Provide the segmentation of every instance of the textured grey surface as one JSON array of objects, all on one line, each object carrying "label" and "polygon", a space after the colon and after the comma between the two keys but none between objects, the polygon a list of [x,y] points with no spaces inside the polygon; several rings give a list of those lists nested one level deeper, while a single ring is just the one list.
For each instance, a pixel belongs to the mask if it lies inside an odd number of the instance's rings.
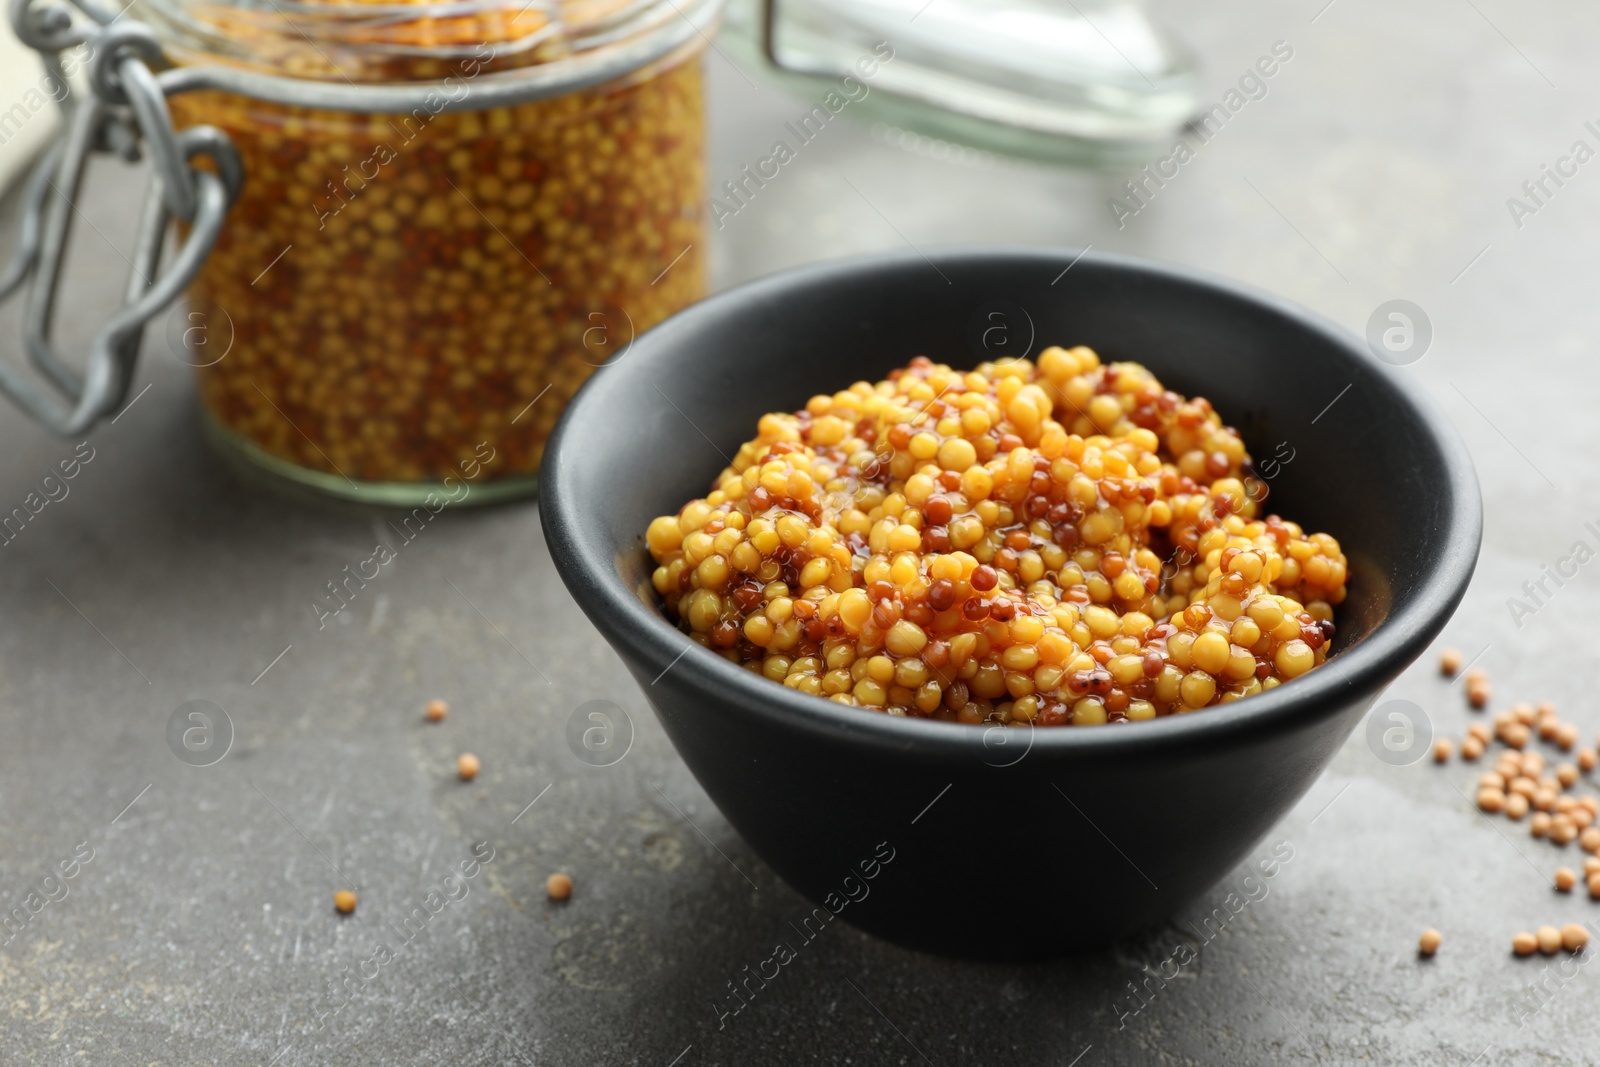
[{"label": "textured grey surface", "polygon": [[[1293,849],[1271,881],[1244,883],[1242,869],[1171,926],[1098,955],[1030,968],[962,964],[911,954],[834,923],[722,1029],[715,1008],[808,909],[741,844],[680,764],[618,660],[595,636],[550,569],[532,505],[443,515],[322,631],[309,602],[385,535],[375,516],[245,486],[203,444],[189,375],[152,332],[132,409],[93,437],[94,459],[0,556],[0,912],[24,907],[29,891],[86,842],[94,856],[0,951],[0,1055],[25,1064],[469,1064],[1018,1063],[1533,1063],[1573,1061],[1600,1039],[1593,968],[1549,981],[1550,1004],[1518,1030],[1527,991],[1545,966],[1508,957],[1510,934],[1544,921],[1593,920],[1600,906],[1549,891],[1557,851],[1471,812],[1467,769],[1385,766],[1358,737],[1259,850]],[[1589,7],[1427,0],[1402,10],[1364,0],[1166,7],[1205,59],[1212,99],[1279,39],[1295,57],[1120,231],[1106,208],[1119,178],[956,160],[890,146],[885,132],[836,122],[719,234],[713,248],[719,285],[832,254],[971,241],[1083,244],[1170,259],[1246,280],[1318,309],[1359,333],[1375,306],[1399,296],[1425,307],[1436,333],[1427,357],[1408,368],[1458,424],[1479,466],[1489,519],[1479,576],[1445,638],[1492,671],[1498,700],[1553,698],[1594,737],[1595,576],[1585,569],[1518,629],[1505,601],[1600,519],[1592,352],[1600,310],[1592,295],[1600,162],[1588,164],[1518,229],[1505,200],[1587,133],[1598,77],[1588,60],[1600,20]],[[87,191],[68,340],[81,347],[120,280],[139,180],[103,171]],[[800,101],[748,83],[713,54],[713,176],[718,182],[767,152]],[[0,422],[0,511],[20,503],[76,444],[50,439],[9,409]],[[205,769],[175,760],[163,733],[175,707],[195,698],[226,707],[238,733],[228,757]],[[606,769],[583,765],[565,742],[569,713],[590,698],[625,707],[637,735],[627,758]],[[1125,984],[1170,956],[1196,920],[1237,891],[1257,898],[1135,1015]],[[975,869],[968,899],[1009,926],[1050,905],[1050,887],[994,884]],[[394,929],[483,840],[495,857],[407,943]],[[1469,714],[1428,661],[1395,686],[1457,735]],[[318,1028],[327,992],[386,944],[396,953]],[[541,886],[555,868],[575,875],[574,899],[552,908]],[[357,915],[339,920],[329,898],[347,878],[361,890]],[[1419,964],[1414,939],[1426,924],[1446,933],[1439,957]],[[481,754],[484,773],[468,786],[451,773],[459,750]],[[446,724],[425,726],[419,709],[433,695],[454,706]],[[0,315],[0,353],[16,359],[15,314]]]}]

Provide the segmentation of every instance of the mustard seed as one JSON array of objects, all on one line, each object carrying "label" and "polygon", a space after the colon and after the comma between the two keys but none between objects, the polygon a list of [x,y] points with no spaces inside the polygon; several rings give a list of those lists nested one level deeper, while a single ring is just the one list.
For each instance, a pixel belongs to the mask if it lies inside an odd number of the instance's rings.
[{"label": "mustard seed", "polygon": [[1569,788],[1577,782],[1579,775],[1579,769],[1574,764],[1563,764],[1557,767],[1556,776],[1563,788]]},{"label": "mustard seed", "polygon": [[1562,815],[1556,815],[1552,820],[1548,838],[1555,844],[1565,847],[1577,838],[1577,829],[1568,817]]},{"label": "mustard seed", "polygon": [[1600,871],[1590,875],[1587,881],[1587,888],[1591,899],[1600,900]]},{"label": "mustard seed", "polygon": [[1425,957],[1432,957],[1437,951],[1442,941],[1442,935],[1436,929],[1428,928],[1423,931],[1419,939],[1419,953]]},{"label": "mustard seed", "polygon": [[549,876],[546,883],[547,893],[550,899],[557,901],[567,900],[571,895],[573,888],[573,882],[570,876],[564,873],[556,873]]},{"label": "mustard seed", "polygon": [[1554,883],[1557,890],[1564,893],[1571,891],[1577,883],[1578,877],[1570,868],[1562,867],[1557,869],[1554,876]]},{"label": "mustard seed", "polygon": [[1562,946],[1569,952],[1576,953],[1582,951],[1586,946],[1590,937],[1588,929],[1582,924],[1576,923],[1570,923],[1563,926],[1560,931]]},{"label": "mustard seed", "polygon": [[1500,732],[1500,740],[1509,747],[1520,750],[1525,747],[1530,738],[1530,732],[1527,726],[1519,723],[1513,723]]},{"label": "mustard seed", "polygon": [[334,895],[334,905],[337,911],[347,915],[354,912],[357,902],[356,894],[349,890],[339,890]]},{"label": "mustard seed", "polygon": [[1452,745],[1449,739],[1445,738],[1438,738],[1434,744],[1433,751],[1434,758],[1437,763],[1446,763],[1450,759],[1452,752]]},{"label": "mustard seed", "polygon": [[448,711],[448,704],[442,699],[433,699],[427,703],[425,713],[427,720],[431,722],[439,722],[446,718]]},{"label": "mustard seed", "polygon": [[1568,752],[1576,745],[1579,738],[1578,728],[1574,724],[1567,723],[1559,725],[1555,739],[1558,746]]},{"label": "mustard seed", "polygon": [[1533,954],[1539,948],[1539,941],[1534,934],[1526,932],[1520,932],[1513,936],[1512,947],[1515,955],[1525,957]]},{"label": "mustard seed", "polygon": [[1488,682],[1487,672],[1482,668],[1474,668],[1467,671],[1465,678],[1468,684],[1478,683],[1483,684]]},{"label": "mustard seed", "polygon": [[1508,785],[1507,781],[1499,772],[1487,772],[1480,777],[1479,782],[1479,788],[1491,788],[1505,790]]},{"label": "mustard seed", "polygon": [[1453,677],[1460,670],[1463,661],[1461,653],[1453,648],[1447,648],[1442,651],[1440,659],[1440,670],[1444,675]]},{"label": "mustard seed", "polygon": [[1592,853],[1600,852],[1600,827],[1590,826],[1581,831],[1579,840],[1580,846],[1586,851]]},{"label": "mustard seed", "polygon": [[1583,865],[1583,873],[1586,880],[1600,873],[1600,856],[1591,856],[1585,858]]},{"label": "mustard seed", "polygon": [[1512,714],[1516,721],[1524,725],[1531,726],[1535,724],[1537,718],[1537,714],[1533,706],[1525,702],[1519,702],[1510,709]]},{"label": "mustard seed", "polygon": [[1592,772],[1600,759],[1593,748],[1578,748],[1576,755],[1578,766],[1581,772],[1586,773]]},{"label": "mustard seed", "polygon": [[1500,790],[1491,788],[1479,789],[1476,802],[1479,809],[1487,813],[1497,813],[1504,809],[1506,801],[1506,795]]},{"label": "mustard seed", "polygon": [[458,757],[457,766],[458,774],[463,781],[472,781],[477,775],[481,768],[481,763],[478,757],[471,753],[463,753]]},{"label": "mustard seed", "polygon": [[1468,683],[1467,692],[1468,701],[1473,708],[1481,709],[1488,705],[1492,697],[1492,692],[1487,683],[1476,685]]},{"label": "mustard seed", "polygon": [[1540,811],[1535,813],[1530,821],[1530,833],[1532,837],[1541,838],[1546,836],[1550,828],[1551,818],[1547,813]]},{"label": "mustard seed", "polygon": [[1462,741],[1461,750],[1461,758],[1466,761],[1475,761],[1482,756],[1484,749],[1484,743],[1475,736],[1469,736]]},{"label": "mustard seed", "polygon": [[1547,955],[1552,955],[1562,947],[1562,934],[1557,928],[1547,925],[1539,927],[1534,934],[1537,939],[1539,951]]},{"label": "mustard seed", "polygon": [[1518,793],[1514,793],[1507,796],[1505,802],[1505,810],[1507,817],[1514,821],[1519,821],[1528,813],[1529,803],[1526,797]]},{"label": "mustard seed", "polygon": [[1489,726],[1482,722],[1474,722],[1468,726],[1468,734],[1482,743],[1486,744],[1492,739],[1492,733]]}]

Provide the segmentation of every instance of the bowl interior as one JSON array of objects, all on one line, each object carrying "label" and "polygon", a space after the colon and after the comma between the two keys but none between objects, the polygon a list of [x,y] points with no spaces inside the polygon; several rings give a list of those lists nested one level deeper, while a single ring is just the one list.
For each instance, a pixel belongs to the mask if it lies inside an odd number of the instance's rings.
[{"label": "bowl interior", "polygon": [[[1337,614],[1340,630],[1331,664],[1279,693],[1341,667],[1393,676],[1431,637],[1463,592],[1476,555],[1481,521],[1475,476],[1454,432],[1399,369],[1381,364],[1351,335],[1289,304],[1222,281],[1143,261],[1068,251],[997,250],[938,255],[909,255],[828,263],[759,281],[701,303],[639,338],[630,351],[598,372],[569,408],[546,460],[546,520],[559,565],[567,553],[598,587],[625,586],[655,619],[643,625],[670,630],[651,589],[642,533],[650,520],[702,495],[765,411],[798,409],[813,395],[873,379],[919,355],[962,368],[1009,355],[1034,355],[1051,344],[1092,346],[1104,359],[1140,361],[1177,392],[1208,397],[1227,422],[1238,427],[1257,462],[1276,459],[1267,509],[1339,539],[1351,561],[1350,595]],[[1356,656],[1383,625],[1386,647]]]}]

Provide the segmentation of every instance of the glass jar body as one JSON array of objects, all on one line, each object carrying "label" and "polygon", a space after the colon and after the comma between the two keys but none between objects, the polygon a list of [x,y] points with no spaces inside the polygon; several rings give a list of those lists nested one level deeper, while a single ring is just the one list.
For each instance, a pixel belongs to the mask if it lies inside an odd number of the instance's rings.
[{"label": "glass jar body", "polygon": [[201,401],[215,437],[280,474],[345,497],[409,505],[467,478],[478,501],[532,492],[546,437],[565,403],[597,365],[624,352],[635,335],[703,296],[704,109],[699,47],[687,47],[620,80],[556,97],[479,110],[443,110],[449,93],[471,93],[470,61],[439,81],[439,101],[403,115],[300,109],[217,92],[182,93],[170,100],[177,126],[218,125],[235,141],[245,166],[246,182],[212,255],[188,295],[208,326],[208,353],[199,372]]}]

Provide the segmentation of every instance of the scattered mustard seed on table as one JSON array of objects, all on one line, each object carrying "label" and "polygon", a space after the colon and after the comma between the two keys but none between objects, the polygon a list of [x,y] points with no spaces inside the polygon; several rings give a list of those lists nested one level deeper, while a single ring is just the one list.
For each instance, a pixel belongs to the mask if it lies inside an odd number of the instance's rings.
[{"label": "scattered mustard seed on table", "polygon": [[1444,763],[1448,762],[1452,754],[1452,744],[1449,739],[1441,737],[1435,741],[1433,749],[1434,760],[1439,763]]},{"label": "scattered mustard seed on table", "polygon": [[481,763],[478,757],[471,753],[463,753],[458,757],[457,766],[458,774],[463,781],[472,781],[477,775],[481,768]]},{"label": "scattered mustard seed on table", "polygon": [[1562,948],[1563,940],[1561,932],[1555,927],[1548,925],[1542,925],[1536,930],[1535,935],[1538,945],[1539,951],[1546,955],[1552,955]]},{"label": "scattered mustard seed on table", "polygon": [[564,873],[556,873],[548,876],[546,888],[549,898],[556,901],[565,901],[570,897],[573,889],[573,882],[570,876]]},{"label": "scattered mustard seed on table", "polygon": [[355,910],[357,902],[356,894],[349,890],[339,890],[334,895],[334,903],[336,910],[342,914],[349,915]]},{"label": "scattered mustard seed on table", "polygon": [[1441,652],[1440,665],[1441,672],[1446,676],[1453,677],[1460,669],[1462,665],[1462,654],[1454,648],[1446,648]]},{"label": "scattered mustard seed on table", "polygon": [[439,722],[446,718],[448,711],[448,704],[443,699],[433,699],[427,703],[425,713],[427,720],[431,722]]},{"label": "scattered mustard seed on table", "polygon": [[1436,929],[1426,928],[1419,938],[1419,953],[1425,957],[1432,957],[1437,951],[1442,941],[1442,935]]},{"label": "scattered mustard seed on table", "polygon": [[1571,923],[1563,926],[1560,931],[1562,945],[1567,951],[1575,953],[1584,950],[1589,940],[1589,931],[1583,924]]},{"label": "scattered mustard seed on table", "polygon": [[1539,941],[1534,934],[1526,932],[1518,932],[1512,939],[1513,952],[1519,956],[1529,956],[1539,949]]},{"label": "scattered mustard seed on table", "polygon": [[1557,890],[1564,893],[1571,891],[1577,883],[1577,876],[1570,868],[1562,867],[1557,869],[1554,876],[1554,883]]}]

